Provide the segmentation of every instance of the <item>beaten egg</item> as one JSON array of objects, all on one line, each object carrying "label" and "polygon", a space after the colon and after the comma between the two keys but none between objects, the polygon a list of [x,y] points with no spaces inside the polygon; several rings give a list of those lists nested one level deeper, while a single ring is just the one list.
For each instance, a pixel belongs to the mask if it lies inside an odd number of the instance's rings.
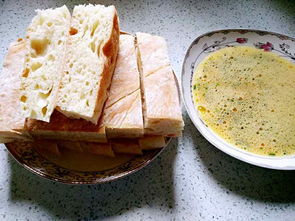
[{"label": "beaten egg", "polygon": [[295,153],[295,65],[286,59],[281,57],[274,53],[261,50],[253,47],[239,46],[224,48],[212,53],[203,60],[197,67],[194,73],[192,84],[192,93],[195,106],[203,122],[212,130],[227,142],[239,148],[259,155],[276,156],[290,155]]}]

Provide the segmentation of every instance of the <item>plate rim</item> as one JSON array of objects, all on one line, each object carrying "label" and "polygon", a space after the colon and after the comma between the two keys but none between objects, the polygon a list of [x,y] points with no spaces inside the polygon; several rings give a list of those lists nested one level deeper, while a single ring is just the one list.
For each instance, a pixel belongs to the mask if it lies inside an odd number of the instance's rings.
[{"label": "plate rim", "polygon": [[[69,185],[94,185],[98,184],[109,183],[120,179],[137,172],[142,169],[148,165],[158,157],[167,147],[171,142],[173,138],[171,137],[167,139],[167,144],[163,147],[158,149],[154,149],[155,153],[156,152],[154,156],[150,159],[146,160],[144,163],[130,171],[125,171],[114,177],[100,178],[101,180],[97,179],[96,181],[67,181],[64,179],[60,179],[48,174],[48,173],[41,172],[35,169],[29,165],[20,157],[16,153],[11,146],[14,143],[6,143],[4,144],[7,150],[12,157],[17,163],[30,172],[44,179],[61,183]],[[139,156],[135,155],[134,158],[131,159],[123,164],[122,165],[131,161],[135,158]],[[38,153],[38,155],[44,159],[45,160],[51,163],[53,163],[46,159]],[[62,167],[58,165],[57,166],[59,167],[68,170],[73,171],[73,170]],[[97,172],[98,173],[103,171],[91,171],[93,172]],[[82,171],[77,171],[82,173],[84,172]],[[110,168],[112,169],[116,168],[115,166],[114,168]],[[86,172],[88,171],[83,171]]]}]

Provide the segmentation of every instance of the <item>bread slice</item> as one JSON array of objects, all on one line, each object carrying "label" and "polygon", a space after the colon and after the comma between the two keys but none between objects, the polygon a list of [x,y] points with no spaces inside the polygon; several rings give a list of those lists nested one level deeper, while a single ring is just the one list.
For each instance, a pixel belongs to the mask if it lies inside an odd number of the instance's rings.
[{"label": "bread slice", "polygon": [[111,140],[111,146],[113,150],[115,153],[128,154],[142,155],[143,154],[141,149],[138,143],[138,140],[136,139],[118,139],[114,140]]},{"label": "bread slice", "polygon": [[25,118],[22,114],[21,108],[19,100],[20,94],[19,90],[20,84],[20,77],[22,72],[26,50],[25,43],[24,39],[20,39],[16,42],[11,43],[8,49],[8,52],[4,60],[3,67],[0,79],[0,143],[6,143],[21,139],[25,139],[26,140],[30,138],[27,134],[22,133],[23,128],[24,126]]},{"label": "bread slice", "polygon": [[91,123],[85,120],[81,119],[72,119],[68,118],[59,112],[55,110],[52,115],[49,123],[43,121],[31,119],[27,119],[25,125],[24,130],[26,130],[29,134],[35,138],[40,139],[51,139],[73,141],[80,141],[97,142],[106,143],[107,141],[105,129],[100,123],[97,125]]},{"label": "bread slice", "polygon": [[25,63],[21,79],[21,94],[20,99],[23,112],[25,117],[41,120],[48,122],[52,113],[56,106],[58,90],[60,82],[63,72],[64,60],[71,16],[66,6],[54,9],[37,10],[37,14],[33,19],[27,30],[26,39],[26,44],[27,50],[25,58]]},{"label": "bread slice", "polygon": [[166,145],[165,138],[166,137],[160,136],[146,136],[144,137],[139,139],[139,145],[142,150],[147,150],[161,148],[165,146]]},{"label": "bread slice", "polygon": [[91,154],[101,155],[109,157],[115,157],[115,155],[112,149],[110,144],[106,143],[106,144],[95,143],[87,142],[80,142],[80,144],[84,152],[93,153]]},{"label": "bread slice", "polygon": [[131,35],[124,34],[120,36],[119,52],[117,61],[111,85],[109,92],[109,96],[106,102],[103,117],[103,122],[106,127],[106,130],[108,138],[126,137],[130,138],[143,136],[143,124],[142,107],[140,87],[140,78],[137,66],[137,60],[134,42],[135,38]]},{"label": "bread slice", "polygon": [[83,150],[80,144],[80,142],[76,141],[68,141],[58,140],[57,142],[56,140],[58,147],[67,149],[72,150],[79,152],[83,152]]},{"label": "bread slice", "polygon": [[65,71],[60,86],[58,102],[58,110],[68,117],[75,118],[82,118],[95,124],[97,124],[107,97],[107,89],[109,88],[115,65],[119,46],[119,29],[117,13],[114,6],[107,7],[100,5],[81,5],[75,6],[72,17],[71,26]]},{"label": "bread slice", "polygon": [[55,155],[56,156],[61,156],[61,154],[58,146],[56,142],[49,140],[34,140],[36,141],[32,142],[32,147],[36,148],[37,151],[41,153],[41,155],[45,156],[49,153],[48,152]]},{"label": "bread slice", "polygon": [[138,63],[141,76],[141,83],[144,100],[144,120],[145,134],[154,135],[158,135],[173,136],[183,130],[184,125],[181,113],[179,97],[176,80],[169,62],[166,40],[161,37],[143,33],[136,33],[138,52]]}]

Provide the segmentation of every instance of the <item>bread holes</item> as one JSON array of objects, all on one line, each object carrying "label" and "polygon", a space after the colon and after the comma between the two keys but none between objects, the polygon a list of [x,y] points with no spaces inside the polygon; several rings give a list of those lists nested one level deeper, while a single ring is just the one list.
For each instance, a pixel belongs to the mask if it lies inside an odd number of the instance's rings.
[{"label": "bread holes", "polygon": [[47,106],[43,107],[41,111],[44,117],[46,115],[47,111]]},{"label": "bread holes", "polygon": [[27,68],[25,69],[24,70],[22,74],[22,77],[27,78],[29,74],[30,70]]},{"label": "bread holes", "polygon": [[48,78],[44,75],[41,75],[42,80],[46,81],[47,79]]},{"label": "bread holes", "polygon": [[69,33],[71,35],[76,35],[78,32],[79,31],[75,28],[71,27]]},{"label": "bread holes", "polygon": [[42,64],[38,62],[34,63],[31,65],[31,70],[34,72],[42,66]]},{"label": "bread holes", "polygon": [[47,39],[32,39],[31,42],[31,47],[34,51],[37,56],[41,56],[45,54],[47,50],[48,44],[50,44],[49,40]]},{"label": "bread holes", "polygon": [[86,106],[89,107],[90,105],[89,104],[89,100],[86,100]]},{"label": "bread holes", "polygon": [[59,39],[57,43],[59,44],[57,45],[59,45],[63,44],[62,43],[61,39],[60,41]]},{"label": "bread holes", "polygon": [[95,48],[96,46],[94,41],[93,40],[90,44],[90,49],[91,49],[94,54],[95,52]]},{"label": "bread holes", "polygon": [[31,115],[30,113],[31,118],[36,118],[37,115],[35,110],[31,110]]},{"label": "bread holes", "polygon": [[94,33],[99,25],[99,21],[97,21],[99,20],[95,21],[92,27],[92,28],[90,36],[93,37]]},{"label": "bread holes", "polygon": [[50,95],[52,91],[52,89],[51,89],[46,93],[39,92],[39,97],[43,99],[47,99]]},{"label": "bread holes", "polygon": [[34,88],[36,90],[40,89],[40,88],[39,84],[36,84]]},{"label": "bread holes", "polygon": [[49,27],[50,27],[54,24],[52,22],[48,22],[47,25]]},{"label": "bread holes", "polygon": [[39,21],[39,25],[41,25],[42,26],[44,22],[44,20],[43,16],[40,16]]},{"label": "bread holes", "polygon": [[55,61],[55,56],[51,54],[48,56],[48,60],[51,61]]},{"label": "bread holes", "polygon": [[21,102],[25,103],[27,101],[27,97],[24,95],[22,95],[20,99]]},{"label": "bread holes", "polygon": [[88,82],[87,80],[85,83],[86,86],[89,86],[90,84],[89,80]]},{"label": "bread holes", "polygon": [[100,41],[98,46],[97,49],[97,56],[100,57],[100,53],[102,41]]},{"label": "bread holes", "polygon": [[[73,63],[72,63],[68,66],[71,68],[73,68]],[[70,73],[68,72],[67,70],[66,74]]]}]

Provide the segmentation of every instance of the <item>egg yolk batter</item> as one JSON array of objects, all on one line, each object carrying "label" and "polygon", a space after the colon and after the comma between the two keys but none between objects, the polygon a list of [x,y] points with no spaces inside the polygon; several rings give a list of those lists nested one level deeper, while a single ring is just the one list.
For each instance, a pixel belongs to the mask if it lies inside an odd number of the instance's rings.
[{"label": "egg yolk batter", "polygon": [[295,154],[295,65],[286,59],[279,56],[271,52],[267,52],[251,47],[239,46],[224,48],[212,53],[201,62],[196,69],[193,77],[192,88],[192,93],[195,106],[198,111],[203,122],[212,130],[227,142],[237,147],[256,154],[272,156],[279,156]]}]

